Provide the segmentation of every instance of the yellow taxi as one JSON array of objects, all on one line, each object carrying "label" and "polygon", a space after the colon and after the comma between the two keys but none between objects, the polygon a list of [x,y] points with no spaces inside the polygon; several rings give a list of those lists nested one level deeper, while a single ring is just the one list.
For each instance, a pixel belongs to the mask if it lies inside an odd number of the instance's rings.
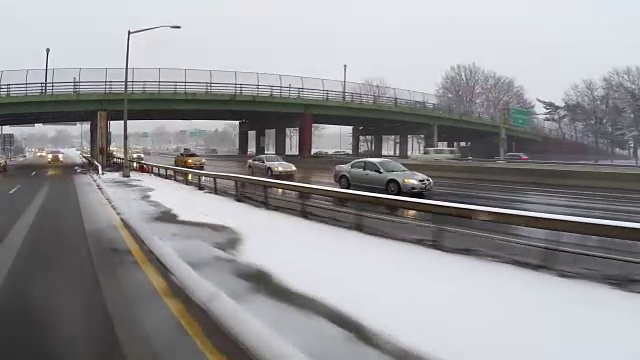
[{"label": "yellow taxi", "polygon": [[206,161],[201,157],[192,151],[188,148],[184,148],[182,152],[175,157],[174,161],[174,165],[177,167],[189,168],[190,169],[204,170]]}]

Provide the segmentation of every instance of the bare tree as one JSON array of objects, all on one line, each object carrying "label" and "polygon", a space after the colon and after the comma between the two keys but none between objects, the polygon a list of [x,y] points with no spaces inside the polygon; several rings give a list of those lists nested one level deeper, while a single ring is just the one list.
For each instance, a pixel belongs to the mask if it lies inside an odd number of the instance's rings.
[{"label": "bare tree", "polygon": [[370,102],[377,103],[382,99],[386,97],[393,97],[393,90],[383,78],[368,78],[364,82],[352,85],[351,92],[357,94],[354,96],[357,96],[361,102]]},{"label": "bare tree", "polygon": [[502,109],[508,108],[514,106],[529,109],[533,108],[534,104],[530,100],[526,98],[524,87],[516,82],[517,81],[513,78],[498,74],[492,71],[485,71],[481,89],[481,93],[479,102],[480,108],[484,114],[494,117],[499,115]]},{"label": "bare tree", "polygon": [[459,64],[451,66],[443,75],[440,81],[437,85],[436,95],[440,104],[447,105],[459,111],[471,113],[475,112],[481,99],[485,76],[486,71],[475,63],[469,64]]},{"label": "bare tree", "polygon": [[640,66],[613,69],[605,78],[605,85],[610,88],[621,112],[622,118],[619,124],[618,134],[622,135],[627,141],[631,141],[634,155],[637,164],[638,160],[638,148],[640,145]]},{"label": "bare tree", "polygon": [[559,105],[551,101],[547,101],[539,99],[536,100],[543,106],[545,112],[541,115],[544,115],[543,121],[547,121],[556,124],[559,131],[563,139],[567,138],[566,137],[565,127],[568,123],[567,118],[567,113],[563,105]]},{"label": "bare tree", "polygon": [[443,75],[437,86],[436,94],[439,104],[447,106],[454,110],[469,113],[481,112],[490,117],[497,118],[503,108],[514,106],[526,108],[532,108],[534,103],[526,97],[525,88],[514,79],[483,68],[474,63],[469,64],[458,64],[450,67]]},{"label": "bare tree", "polygon": [[612,114],[611,109],[613,105],[613,95],[609,88],[599,81],[591,79],[585,79],[578,83],[573,84],[565,94],[564,98],[565,108],[569,117],[582,124],[586,130],[592,137],[596,146],[601,146],[601,139],[605,136],[610,123]]}]

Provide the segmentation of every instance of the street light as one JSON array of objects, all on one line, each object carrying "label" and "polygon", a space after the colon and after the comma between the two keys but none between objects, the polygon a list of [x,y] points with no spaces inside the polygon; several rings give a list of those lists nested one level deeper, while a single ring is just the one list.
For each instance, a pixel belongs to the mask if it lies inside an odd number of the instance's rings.
[{"label": "street light", "polygon": [[45,85],[44,87],[44,91],[45,95],[47,93],[48,81],[48,70],[49,58],[50,48],[46,48],[46,52],[45,71],[45,77],[44,81]]},{"label": "street light", "polygon": [[125,72],[124,88],[123,119],[123,156],[124,158],[122,176],[126,178],[130,176],[130,171],[128,159],[128,72],[129,64],[130,42],[131,35],[163,28],[176,29],[181,29],[181,26],[177,25],[162,25],[153,27],[145,28],[132,31],[128,30],[126,51]]},{"label": "street light", "polygon": [[346,90],[347,72],[347,64],[344,64],[343,67],[343,101],[346,101]]}]

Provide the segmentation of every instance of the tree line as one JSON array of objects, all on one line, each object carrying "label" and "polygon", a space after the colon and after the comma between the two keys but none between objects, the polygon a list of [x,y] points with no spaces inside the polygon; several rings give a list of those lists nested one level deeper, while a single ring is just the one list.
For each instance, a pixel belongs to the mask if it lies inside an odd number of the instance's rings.
[{"label": "tree line", "polygon": [[[483,114],[486,118],[496,121],[502,116],[502,112],[512,106],[531,110],[533,115],[530,127],[539,129],[562,138],[591,144],[612,151],[617,149],[631,151],[637,157],[640,140],[640,66],[632,66],[613,69],[606,74],[596,79],[584,79],[570,85],[565,92],[561,102],[556,103],[552,101],[528,97],[525,87],[514,78],[480,66],[474,63],[453,65],[444,72],[436,86],[435,101],[460,113]],[[359,94],[366,95],[369,100],[395,96],[394,90],[384,78],[368,78],[360,84],[353,85],[350,91]],[[535,111],[536,102],[541,105],[543,112],[539,113]]]}]

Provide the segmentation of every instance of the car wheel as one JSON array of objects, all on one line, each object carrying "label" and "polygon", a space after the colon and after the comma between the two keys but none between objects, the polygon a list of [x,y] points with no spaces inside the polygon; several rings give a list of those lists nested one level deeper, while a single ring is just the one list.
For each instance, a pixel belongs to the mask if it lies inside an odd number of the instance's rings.
[{"label": "car wheel", "polygon": [[250,175],[254,175],[254,171],[252,167],[250,165],[248,168],[248,171]]},{"label": "car wheel", "polygon": [[348,180],[347,176],[342,176],[339,178],[339,182],[340,188],[345,189],[350,189],[351,187],[351,185],[349,179]]},{"label": "car wheel", "polygon": [[271,168],[268,168],[267,171],[267,175],[269,178],[273,177],[273,172]]},{"label": "car wheel", "polygon": [[401,191],[400,184],[396,181],[392,180],[387,183],[386,188],[387,194],[392,195],[400,195]]}]

